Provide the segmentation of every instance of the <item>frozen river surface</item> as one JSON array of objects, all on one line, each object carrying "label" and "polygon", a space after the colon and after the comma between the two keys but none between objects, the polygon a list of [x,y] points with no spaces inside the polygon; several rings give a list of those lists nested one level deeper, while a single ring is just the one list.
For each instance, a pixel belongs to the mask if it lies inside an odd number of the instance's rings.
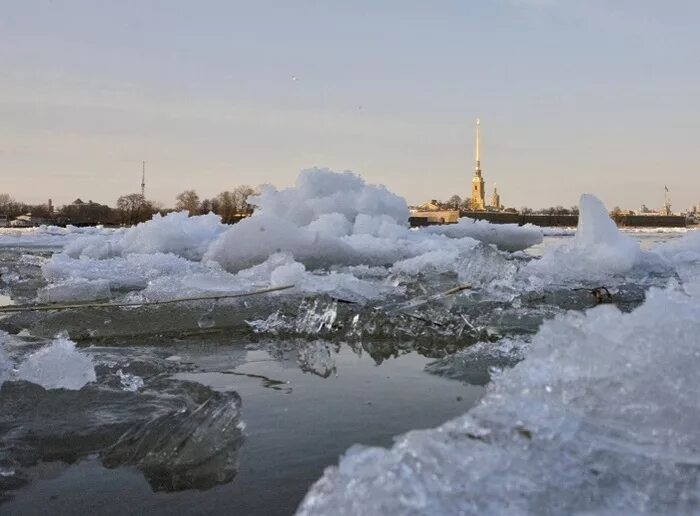
[{"label": "frozen river surface", "polygon": [[[3,514],[408,514],[698,513],[698,454],[700,333],[700,239],[695,231],[618,232],[595,197],[582,196],[579,231],[495,226],[463,220],[458,225],[412,230],[402,227],[406,204],[382,188],[364,184],[357,176],[312,170],[313,181],[281,192],[265,191],[257,201],[262,213],[229,228],[214,218],[174,214],[131,229],[43,229],[0,233],[0,306],[84,304],[64,310],[2,312],[0,316],[0,508]],[[249,292],[270,287],[285,289],[247,297],[159,304],[164,301]],[[126,307],[84,306],[106,303],[128,303]]]}]

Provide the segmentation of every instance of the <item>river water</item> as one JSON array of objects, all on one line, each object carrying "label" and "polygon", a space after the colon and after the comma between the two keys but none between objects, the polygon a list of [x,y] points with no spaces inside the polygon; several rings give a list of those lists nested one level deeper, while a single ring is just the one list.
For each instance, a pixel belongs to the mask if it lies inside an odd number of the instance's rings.
[{"label": "river water", "polygon": [[[484,394],[489,365],[500,366],[499,362],[474,364],[474,374],[441,375],[428,365],[473,341],[468,339],[438,337],[357,339],[349,340],[322,335],[307,337],[256,335],[216,324],[201,324],[189,333],[177,329],[180,312],[161,317],[163,331],[140,336],[139,328],[154,322],[137,318],[121,323],[134,330],[81,339],[78,347],[96,363],[97,382],[75,394],[59,394],[19,382],[7,382],[0,392],[0,429],[2,452],[0,467],[1,514],[292,514],[313,482],[353,444],[389,446],[394,436],[415,429],[434,427],[474,406]],[[135,454],[115,457],[105,452],[131,427],[148,425],[150,415],[184,414],[184,420],[174,420],[173,428],[194,416],[202,400],[217,395],[231,415],[238,436],[224,435],[207,415],[200,424],[212,429],[194,445],[226,457],[226,465],[205,463],[195,475],[172,468],[149,469]],[[35,318],[26,323],[36,330],[22,334],[22,319],[3,316],[0,327],[14,335],[11,355],[21,357],[47,343],[46,332],[67,324],[79,329],[102,317],[105,328],[118,324],[109,315],[87,312],[57,316],[51,325]],[[0,305],[28,300],[39,282],[38,268],[26,256],[48,256],[52,249],[12,249],[2,250],[0,261],[8,274],[20,274],[0,297]],[[519,315],[520,329],[511,317],[504,332],[531,333],[546,312],[533,319]],[[679,236],[673,233],[640,233],[632,235],[646,248]],[[570,236],[548,237],[543,244],[527,251],[536,257],[545,248]],[[166,454],[169,446],[191,445],[166,443],[160,450]]]}]

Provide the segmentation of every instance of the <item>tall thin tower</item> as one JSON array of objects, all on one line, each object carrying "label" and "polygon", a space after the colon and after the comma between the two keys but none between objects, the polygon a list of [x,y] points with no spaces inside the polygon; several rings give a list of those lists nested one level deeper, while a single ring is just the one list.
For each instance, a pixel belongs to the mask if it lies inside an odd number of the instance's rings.
[{"label": "tall thin tower", "polygon": [[476,118],[475,165],[474,175],[472,179],[471,198],[471,209],[476,210],[484,210],[485,206],[485,185],[480,165],[480,119]]},{"label": "tall thin tower", "polygon": [[141,190],[141,194],[145,199],[145,161],[142,161],[142,173]]}]

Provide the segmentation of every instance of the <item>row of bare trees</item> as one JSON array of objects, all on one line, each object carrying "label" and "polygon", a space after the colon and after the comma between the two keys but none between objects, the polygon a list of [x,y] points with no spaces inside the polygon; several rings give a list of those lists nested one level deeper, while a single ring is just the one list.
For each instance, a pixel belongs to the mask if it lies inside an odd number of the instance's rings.
[{"label": "row of bare trees", "polygon": [[[31,205],[16,201],[8,193],[0,193],[0,214],[11,220],[21,215],[31,213],[33,217],[45,220],[50,223],[86,225],[101,224],[115,224],[131,225],[150,220],[155,213],[165,214],[173,210],[164,208],[158,203],[147,199],[139,193],[123,195],[117,199],[116,208],[90,201],[84,202],[79,199],[54,211],[47,204]],[[247,185],[240,185],[229,191],[225,191],[210,199],[200,199],[195,190],[187,190],[177,196],[175,210],[186,210],[192,215],[212,212],[219,215],[224,223],[232,223],[252,213],[252,208],[247,201],[250,196],[256,194],[256,190]]]},{"label": "row of bare trees", "polygon": [[251,213],[253,208],[248,202],[250,196],[257,194],[257,191],[248,185],[240,185],[229,191],[225,191],[210,199],[201,199],[195,190],[187,190],[179,194],[176,198],[177,203],[175,209],[178,211],[188,211],[190,215],[203,214],[212,212],[220,216],[224,223],[231,223]]}]

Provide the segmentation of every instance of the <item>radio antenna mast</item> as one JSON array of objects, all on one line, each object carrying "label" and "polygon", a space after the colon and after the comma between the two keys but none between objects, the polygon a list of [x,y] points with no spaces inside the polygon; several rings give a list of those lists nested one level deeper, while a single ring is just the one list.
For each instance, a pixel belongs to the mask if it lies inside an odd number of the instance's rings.
[{"label": "radio antenna mast", "polygon": [[142,161],[142,173],[141,190],[141,194],[145,199],[145,161]]}]

